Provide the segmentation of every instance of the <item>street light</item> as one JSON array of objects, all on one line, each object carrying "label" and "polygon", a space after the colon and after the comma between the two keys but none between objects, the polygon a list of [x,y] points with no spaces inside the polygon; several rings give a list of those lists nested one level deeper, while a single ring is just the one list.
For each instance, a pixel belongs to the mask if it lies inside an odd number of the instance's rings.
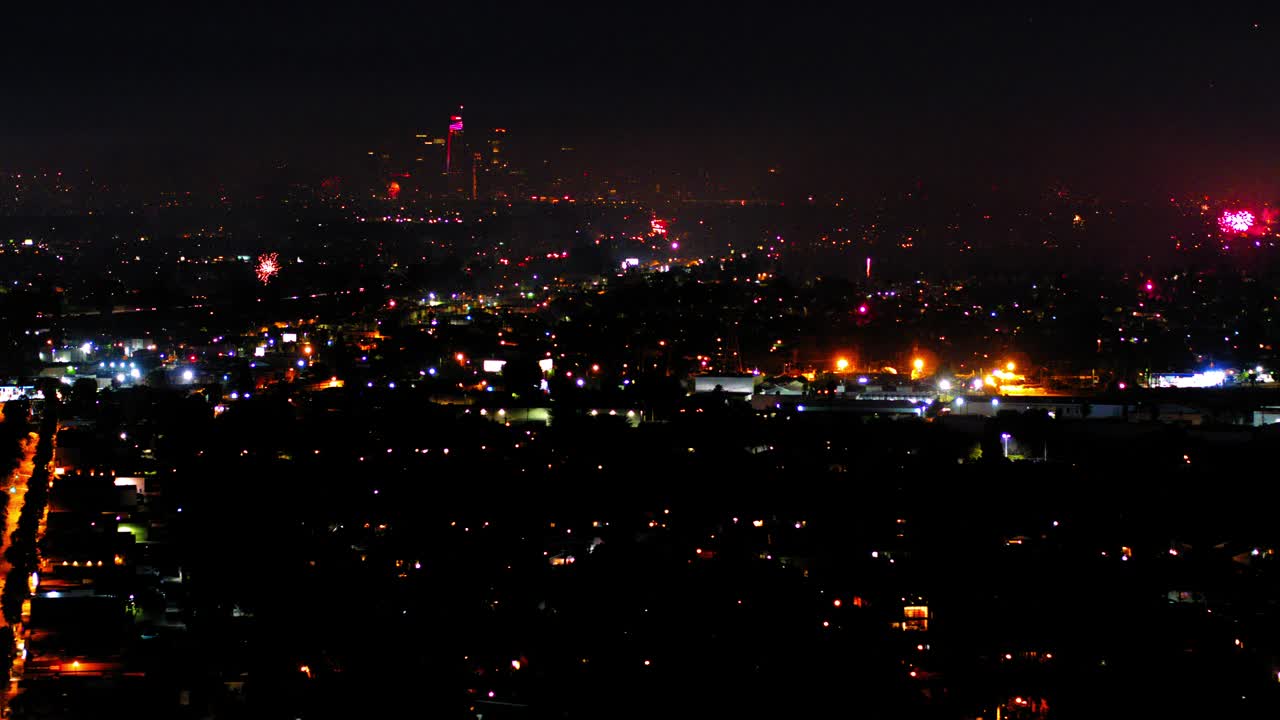
[{"label": "street light", "polygon": [[1002,433],[1001,438],[1003,445],[1003,449],[1004,457],[1008,459],[1009,453],[1008,448],[1008,444],[1011,437],[1010,433]]}]

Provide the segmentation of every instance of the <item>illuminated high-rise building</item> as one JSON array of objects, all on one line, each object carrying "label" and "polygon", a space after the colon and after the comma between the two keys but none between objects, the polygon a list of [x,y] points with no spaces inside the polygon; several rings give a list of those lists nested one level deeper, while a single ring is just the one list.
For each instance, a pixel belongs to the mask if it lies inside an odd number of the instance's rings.
[{"label": "illuminated high-rise building", "polygon": [[488,147],[488,170],[493,173],[505,173],[510,165],[502,150],[506,137],[507,130],[503,128],[494,128],[487,141]]},{"label": "illuminated high-rise building", "polygon": [[478,192],[477,175],[483,164],[482,153],[476,151],[473,155],[473,159],[471,167],[471,186],[470,199],[474,201],[478,199]]},{"label": "illuminated high-rise building", "polygon": [[438,196],[444,191],[442,167],[445,161],[446,138],[442,136],[435,136],[429,133],[415,133],[414,138],[414,145],[409,151],[409,158],[403,165],[404,172],[412,174],[413,185],[417,192],[432,196]]},{"label": "illuminated high-rise building", "polygon": [[445,137],[435,137],[427,133],[416,133],[415,138],[415,143],[413,159],[414,166],[420,170],[424,168],[433,166],[438,168],[443,161],[444,152],[446,141]]},{"label": "illuminated high-rise building", "polygon": [[486,177],[486,196],[494,198],[509,198],[516,189],[513,175],[517,174],[513,169],[507,151],[507,130],[503,128],[493,128],[486,140],[486,154],[483,160],[482,174]]},{"label": "illuminated high-rise building", "polygon": [[465,147],[464,140],[464,125],[461,116],[453,114],[450,118],[446,143],[445,164],[445,173],[453,172],[455,168],[455,160],[465,156],[464,151]]},{"label": "illuminated high-rise building", "polygon": [[468,195],[468,165],[472,159],[471,154],[467,152],[463,121],[461,115],[451,115],[445,149],[445,172],[449,194],[464,197]]}]

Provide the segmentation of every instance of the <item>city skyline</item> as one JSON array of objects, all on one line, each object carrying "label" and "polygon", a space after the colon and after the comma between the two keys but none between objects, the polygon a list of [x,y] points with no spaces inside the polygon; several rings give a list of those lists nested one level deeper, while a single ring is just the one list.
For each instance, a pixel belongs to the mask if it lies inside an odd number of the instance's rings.
[{"label": "city skyline", "polygon": [[888,181],[950,181],[968,185],[1059,182],[1108,189],[1150,186],[1157,192],[1196,191],[1274,193],[1279,148],[1268,132],[1280,116],[1268,84],[1278,70],[1270,42],[1280,27],[1267,17],[1227,12],[1207,19],[1188,13],[1029,13],[974,17],[820,11],[794,13],[771,22],[704,9],[674,17],[635,10],[617,15],[506,10],[485,17],[460,9],[352,13],[269,10],[182,22],[140,10],[83,11],[53,15],[25,9],[28,24],[57,29],[52,50],[29,34],[3,49],[9,64],[30,69],[3,82],[12,107],[0,124],[7,163],[82,166],[125,178],[168,174],[187,182],[237,184],[283,162],[307,167],[319,175],[344,174],[356,153],[427,125],[460,104],[485,125],[511,127],[535,156],[572,143],[595,173],[705,173],[730,186],[748,185],[760,172],[779,167],[789,192],[851,192]]}]

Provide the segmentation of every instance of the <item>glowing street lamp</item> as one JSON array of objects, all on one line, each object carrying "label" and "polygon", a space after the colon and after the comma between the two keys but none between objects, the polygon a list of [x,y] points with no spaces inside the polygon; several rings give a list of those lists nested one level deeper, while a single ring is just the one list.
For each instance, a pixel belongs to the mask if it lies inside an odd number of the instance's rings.
[{"label": "glowing street lamp", "polygon": [[1009,454],[1008,448],[1008,444],[1011,437],[1010,433],[1002,433],[1001,438],[1003,446],[1003,453],[1005,458],[1008,458]]},{"label": "glowing street lamp", "polygon": [[912,366],[911,379],[916,380],[923,376],[923,371],[925,367],[925,360],[919,356],[912,359]]}]

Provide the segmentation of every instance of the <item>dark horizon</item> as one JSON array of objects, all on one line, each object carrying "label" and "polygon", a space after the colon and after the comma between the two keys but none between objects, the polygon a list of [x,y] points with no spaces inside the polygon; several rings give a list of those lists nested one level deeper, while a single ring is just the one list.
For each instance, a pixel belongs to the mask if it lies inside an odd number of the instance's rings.
[{"label": "dark horizon", "polygon": [[5,169],[86,167],[102,178],[214,186],[252,181],[283,162],[319,175],[347,173],[364,151],[422,131],[440,132],[459,103],[473,127],[511,127],[516,149],[536,158],[567,144],[578,148],[581,163],[598,174],[642,176],[701,172],[730,187],[748,186],[755,175],[779,166],[789,193],[841,193],[912,181],[1079,186],[1086,191],[1234,193],[1273,197],[1279,187],[1269,170],[1280,158],[1280,145],[1268,132],[1280,119],[1280,106],[1266,85],[1279,69],[1270,19],[1230,13],[1206,19],[1190,13],[1029,15],[971,18],[796,11],[785,17],[744,17],[702,7],[675,17],[636,9],[601,12],[414,10],[390,7],[358,14],[298,7],[177,20],[156,11],[26,11],[16,25],[30,29],[0,51],[11,72],[0,85],[10,101],[0,124]]}]

